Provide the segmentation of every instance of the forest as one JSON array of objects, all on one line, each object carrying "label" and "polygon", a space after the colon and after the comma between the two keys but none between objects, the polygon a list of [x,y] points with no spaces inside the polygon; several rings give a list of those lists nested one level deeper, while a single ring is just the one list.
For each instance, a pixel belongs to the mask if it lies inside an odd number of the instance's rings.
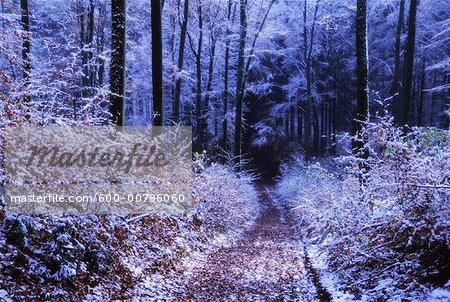
[{"label": "forest", "polygon": [[[450,301],[450,2],[443,0],[0,0],[0,301]],[[22,150],[32,142],[69,140],[71,148],[108,147],[97,135],[104,129],[150,126],[156,129],[190,129],[187,168],[178,156],[166,174],[154,171],[141,176],[117,180],[119,172],[110,170],[102,183],[94,179],[105,170],[79,170],[91,177],[82,183],[66,164],[66,174],[24,169],[10,171],[11,163],[21,163]],[[12,182],[34,197],[44,178],[58,176],[46,184],[46,193],[63,194],[67,188],[80,195],[119,187],[140,194],[151,187],[146,179],[168,178],[156,184],[184,187],[187,169],[191,186],[187,197],[192,204],[188,213],[70,212],[21,212],[10,207]],[[146,143],[145,135],[117,135],[112,140],[118,141]],[[181,155],[185,146],[176,145]]]}]

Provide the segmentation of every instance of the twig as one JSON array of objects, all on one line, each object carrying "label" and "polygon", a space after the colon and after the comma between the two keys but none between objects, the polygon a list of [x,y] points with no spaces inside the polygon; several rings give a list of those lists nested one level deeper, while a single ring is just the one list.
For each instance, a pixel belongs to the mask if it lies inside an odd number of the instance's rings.
[{"label": "twig", "polygon": [[132,218],[126,220],[125,222],[128,223],[137,221],[141,219],[149,216],[153,214],[150,213],[146,213],[148,214],[144,214],[132,217]]}]

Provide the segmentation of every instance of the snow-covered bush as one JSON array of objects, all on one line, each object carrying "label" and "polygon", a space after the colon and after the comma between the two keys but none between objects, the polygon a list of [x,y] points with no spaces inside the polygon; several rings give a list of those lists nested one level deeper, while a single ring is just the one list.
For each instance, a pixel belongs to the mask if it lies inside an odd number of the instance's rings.
[{"label": "snow-covered bush", "polygon": [[76,234],[77,230],[73,224],[70,221],[58,223],[52,231],[51,241],[48,244],[45,250],[47,265],[55,271],[52,277],[54,280],[61,281],[65,281],[75,277],[77,274],[77,260],[81,259],[86,248],[76,239]]},{"label": "snow-covered bush", "polygon": [[[318,164],[306,165],[300,157],[283,167],[283,176],[277,190],[281,196],[288,199],[298,220],[303,234],[310,244],[322,246],[327,252],[330,266],[338,273],[346,285],[346,289],[357,295],[364,293],[373,297],[385,299],[394,293],[410,293],[425,290],[428,283],[443,286],[448,279],[448,261],[450,254],[450,132],[431,128],[416,128],[405,130],[394,127],[391,120],[385,119],[364,128],[369,140],[366,145],[370,152],[369,158],[365,161],[350,155],[336,160],[348,167],[337,174],[328,172]],[[366,167],[364,174],[365,181],[361,181],[359,167]]]},{"label": "snow-covered bush", "polygon": [[254,179],[252,175],[242,172],[238,175],[234,173],[231,167],[214,164],[207,168],[200,174],[195,176],[194,184],[194,207],[197,207],[196,211],[201,215],[200,219],[206,224],[213,228],[218,228],[227,231],[238,231],[243,229],[243,226],[250,224],[257,216],[258,208],[258,195],[256,190],[252,183]]},{"label": "snow-covered bush", "polygon": [[175,270],[183,258],[191,252],[213,247],[216,240],[228,238],[242,231],[258,214],[257,192],[252,184],[252,177],[245,173],[235,174],[230,167],[219,165],[206,165],[206,154],[201,154],[193,163],[195,173],[193,181],[193,204],[192,213],[185,215],[163,215],[159,214],[131,216],[105,215],[67,215],[61,216],[53,215],[33,216],[6,214],[0,211],[0,288],[16,288],[8,293],[14,300],[45,300],[58,299],[70,293],[82,297],[89,288],[96,287],[101,293],[99,300],[130,300],[133,288],[141,279],[154,274],[169,274]]}]

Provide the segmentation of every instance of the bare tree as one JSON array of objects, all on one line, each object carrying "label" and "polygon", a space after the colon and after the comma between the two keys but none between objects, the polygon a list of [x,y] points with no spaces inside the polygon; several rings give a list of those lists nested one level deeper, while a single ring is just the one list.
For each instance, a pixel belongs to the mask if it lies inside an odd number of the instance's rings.
[{"label": "bare tree", "polygon": [[[183,17],[183,21],[181,26],[180,41],[178,61],[178,73],[182,72],[183,67],[184,57],[184,53],[186,38],[188,21],[189,11],[189,0],[185,0],[184,4]],[[180,76],[181,75],[177,75],[175,87],[175,92],[173,108],[173,121],[177,124],[180,120],[180,106],[181,88],[182,80]]]},{"label": "bare tree", "polygon": [[[356,32],[356,54],[357,64],[356,68],[357,76],[357,101],[354,125],[354,132],[357,136],[369,119],[369,100],[368,77],[368,56],[367,33],[367,0],[357,0]],[[368,156],[364,150],[364,143],[363,138],[354,139],[354,151],[362,156]]]},{"label": "bare tree", "polygon": [[[31,62],[30,55],[31,49],[30,34],[31,36],[30,30],[30,26],[29,9],[28,0],[20,0],[21,12],[21,21],[23,32],[22,50],[23,72],[23,78],[26,86],[28,85],[31,68]],[[30,97],[27,93],[24,98],[24,101],[30,101]]]},{"label": "bare tree", "polygon": [[162,55],[162,42],[161,7],[161,0],[151,0],[151,18],[152,40],[152,86],[153,102],[152,106],[153,110],[153,126],[162,126],[164,119],[163,88],[163,83],[162,72],[163,68]]},{"label": "bare tree", "polygon": [[401,38],[404,19],[405,0],[400,0],[399,15],[397,25],[396,33],[395,52],[394,75],[393,84],[391,90],[391,94],[393,98],[392,101],[392,109],[396,122],[399,118],[399,93],[401,86],[401,68],[400,64],[401,58],[401,49],[402,51],[401,42]]},{"label": "bare tree", "polygon": [[126,70],[125,66],[126,60],[126,0],[112,0],[112,8],[111,49],[110,85],[111,95],[111,107],[110,109],[113,123],[119,126],[125,126],[125,88]]},{"label": "bare tree", "polygon": [[244,54],[246,42],[247,32],[247,0],[240,0],[240,28],[239,47],[238,62],[237,71],[236,94],[237,101],[236,102],[236,115],[234,145],[234,155],[236,158],[238,165],[240,165],[241,150],[242,120],[243,99],[239,97],[243,91],[244,65]]},{"label": "bare tree", "polygon": [[400,104],[401,104],[399,119],[400,123],[404,125],[408,123],[410,119],[411,96],[412,92],[413,73],[414,63],[415,46],[416,28],[416,16],[417,12],[418,0],[411,0],[410,5],[409,15],[408,30],[408,36],[407,40],[405,56],[404,61],[404,67],[403,86],[401,92]]}]

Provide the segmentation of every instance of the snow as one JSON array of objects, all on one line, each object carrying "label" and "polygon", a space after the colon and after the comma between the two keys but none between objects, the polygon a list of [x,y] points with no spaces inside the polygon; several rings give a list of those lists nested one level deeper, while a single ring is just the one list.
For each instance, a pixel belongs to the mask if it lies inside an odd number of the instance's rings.
[{"label": "snow", "polygon": [[377,299],[397,301],[404,299],[421,300],[433,291],[439,292],[436,285],[422,282],[425,276],[443,274],[442,269],[448,262],[445,255],[450,247],[448,240],[449,228],[450,191],[444,187],[448,187],[448,169],[450,165],[449,132],[435,129],[414,128],[407,139],[403,138],[402,130],[394,127],[388,119],[367,126],[371,156],[366,162],[369,168],[366,174],[367,182],[361,188],[357,167],[360,160],[349,155],[335,159],[347,169],[327,164],[323,165],[333,167],[331,172],[318,163],[304,164],[301,156],[295,156],[285,165],[276,192],[280,200],[285,200],[297,221],[299,230],[303,237],[313,265],[319,272],[321,282],[337,300],[360,299],[370,301]]},{"label": "snow", "polygon": [[9,298],[8,294],[5,289],[0,289],[0,301],[5,302],[13,302],[13,300]]},{"label": "snow", "polygon": [[445,288],[438,288],[431,291],[431,293],[429,293],[427,297],[427,301],[431,302],[450,301],[450,280],[445,286]]}]

